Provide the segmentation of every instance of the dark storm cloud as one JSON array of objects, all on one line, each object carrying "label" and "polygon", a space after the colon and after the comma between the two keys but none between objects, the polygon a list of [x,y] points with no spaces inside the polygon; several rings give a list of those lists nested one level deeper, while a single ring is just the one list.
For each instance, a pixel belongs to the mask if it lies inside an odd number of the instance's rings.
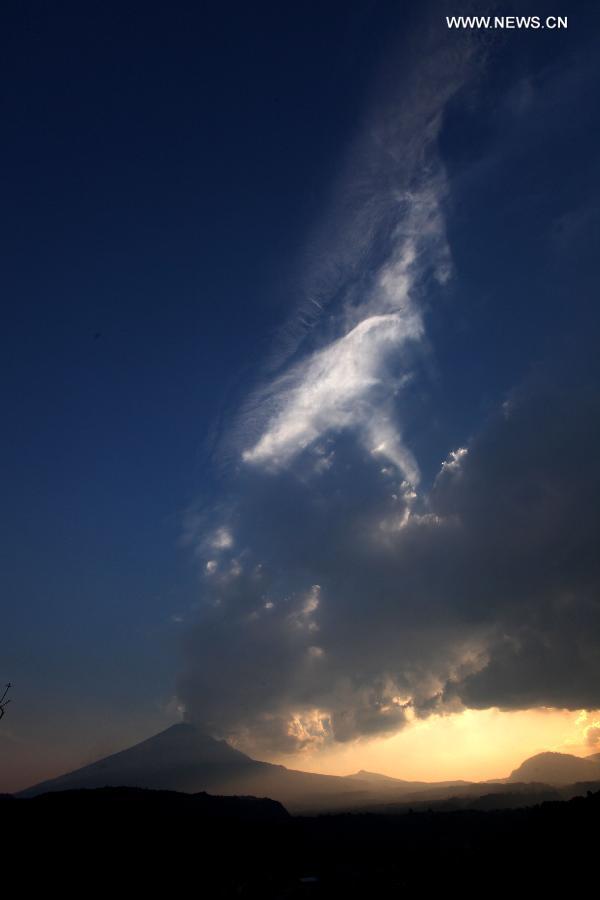
[{"label": "dark storm cloud", "polygon": [[449,510],[461,520],[465,552],[472,558],[473,587],[463,595],[466,614],[474,620],[481,618],[495,624],[495,632],[488,640],[489,664],[454,688],[468,706],[523,707],[537,705],[594,707],[600,700],[599,686],[600,596],[600,562],[597,550],[600,533],[600,474],[597,463],[600,446],[600,403],[598,370],[593,367],[574,366],[573,358],[565,361],[562,373],[532,381],[507,402],[502,415],[479,436],[470,451],[462,471],[437,483],[432,500],[442,514]]},{"label": "dark storm cloud", "polygon": [[[233,543],[213,550],[205,578],[205,605],[187,640],[187,668],[179,687],[189,715],[216,733],[234,736],[252,746],[294,750],[307,742],[388,733],[403,726],[409,706],[418,715],[470,706],[515,708],[542,705],[576,708],[600,706],[600,568],[597,551],[600,501],[600,402],[595,389],[597,371],[587,371],[567,382],[550,375],[538,375],[516,392],[463,451],[450,455],[427,498],[416,498],[408,486],[346,439],[306,453],[293,470],[275,474],[245,473],[234,505],[221,515]],[[336,453],[336,465],[314,474],[314,467],[325,452]]]}]

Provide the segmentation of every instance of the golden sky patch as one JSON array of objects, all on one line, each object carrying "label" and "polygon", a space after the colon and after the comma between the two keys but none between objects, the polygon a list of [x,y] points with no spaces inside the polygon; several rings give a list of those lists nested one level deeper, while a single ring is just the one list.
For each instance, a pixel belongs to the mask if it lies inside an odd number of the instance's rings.
[{"label": "golden sky patch", "polygon": [[399,733],[391,737],[350,742],[271,759],[288,767],[323,773],[344,775],[363,769],[405,779],[432,781],[461,779],[482,780],[505,777],[526,758],[542,751],[555,751],[585,756],[600,749],[589,743],[590,729],[600,718],[600,712],[579,710],[535,709],[516,711],[503,711],[494,708],[486,710],[466,710],[460,713],[412,721]]}]

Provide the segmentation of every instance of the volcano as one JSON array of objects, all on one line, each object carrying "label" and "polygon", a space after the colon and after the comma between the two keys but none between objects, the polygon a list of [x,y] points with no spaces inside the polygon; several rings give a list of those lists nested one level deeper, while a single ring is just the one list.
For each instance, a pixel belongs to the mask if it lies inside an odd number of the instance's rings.
[{"label": "volcano", "polygon": [[375,799],[372,783],[365,780],[301,772],[281,766],[255,760],[230,746],[227,742],[210,737],[191,724],[179,723],[136,745],[69,773],[35,785],[21,792],[20,796],[29,797],[44,793],[74,789],[124,786],[195,793],[205,791],[213,794],[246,795],[276,799],[291,811],[299,812],[324,809],[340,809],[363,805]]}]

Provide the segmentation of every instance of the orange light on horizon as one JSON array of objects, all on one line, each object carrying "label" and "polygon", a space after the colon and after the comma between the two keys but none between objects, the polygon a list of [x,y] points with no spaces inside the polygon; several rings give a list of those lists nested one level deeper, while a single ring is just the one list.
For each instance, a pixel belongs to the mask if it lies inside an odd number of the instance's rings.
[{"label": "orange light on horizon", "polygon": [[274,755],[268,758],[287,767],[328,774],[345,775],[362,769],[408,780],[436,781],[445,780],[467,780],[480,781],[506,777],[527,758],[540,752],[551,751],[586,756],[599,749],[592,743],[596,735],[600,736],[600,714],[594,711],[542,708],[514,711],[504,711],[493,708],[485,710],[469,710],[441,716],[433,715],[426,719],[414,719],[401,731],[393,736],[314,747],[292,755]]}]

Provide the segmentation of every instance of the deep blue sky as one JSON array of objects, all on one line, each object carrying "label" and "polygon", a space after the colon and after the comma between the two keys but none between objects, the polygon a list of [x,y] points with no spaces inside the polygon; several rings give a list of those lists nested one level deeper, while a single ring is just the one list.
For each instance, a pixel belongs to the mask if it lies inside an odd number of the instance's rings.
[{"label": "deep blue sky", "polygon": [[3,322],[2,335],[4,440],[1,459],[7,515],[4,525],[2,671],[18,686],[14,718],[25,714],[23,707],[71,706],[73,713],[106,698],[126,705],[153,704],[172,693],[173,670],[166,622],[197,595],[197,576],[188,554],[179,547],[184,509],[213,487],[206,465],[211,434],[287,312],[284,285],[306,229],[318,215],[346,140],[356,128],[363,94],[394,11],[383,7],[375,17],[370,3],[305,4],[295,10],[282,5],[48,3],[9,3],[2,14]]},{"label": "deep blue sky", "polygon": [[[447,42],[442,3],[423,15],[420,4],[332,1],[324,3],[7,3],[2,11],[2,391],[4,434],[0,459],[4,504],[0,678],[15,682],[11,727],[18,739],[59,744],[82,722],[88,736],[73,741],[73,761],[103,740],[118,744],[117,733],[141,735],[175,714],[168,704],[179,666],[177,615],[185,614],[201,595],[200,573],[191,549],[182,542],[187,510],[218,502],[224,473],[214,460],[220,437],[253,387],[299,297],[307,240],[322,221],[349,148],[363,127],[376,97],[396,78],[395,54],[407,56],[427,20]],[[532,367],[598,328],[595,281],[598,228],[598,18],[591,4],[569,4],[570,28],[561,34],[523,32],[483,38],[479,52],[487,58],[473,79],[448,103],[437,146],[451,188],[443,204],[455,276],[447,288],[433,287],[424,313],[429,344],[428,377],[414,386],[405,432],[429,486],[450,449],[464,444]]]}]

